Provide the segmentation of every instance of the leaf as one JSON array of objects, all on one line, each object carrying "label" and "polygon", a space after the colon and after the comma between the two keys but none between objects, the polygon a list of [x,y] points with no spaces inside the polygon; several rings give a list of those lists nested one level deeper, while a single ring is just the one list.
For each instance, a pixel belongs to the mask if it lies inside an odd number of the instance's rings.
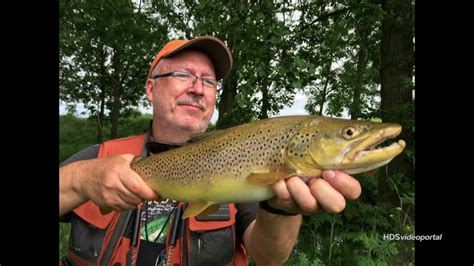
[{"label": "leaf", "polygon": [[301,88],[302,86],[302,82],[300,80],[296,80],[292,82],[292,86],[296,88]]},{"label": "leaf", "polygon": [[304,67],[304,64],[302,60],[299,56],[295,56],[294,59],[294,64],[297,66],[295,67],[302,68]]},{"label": "leaf", "polygon": [[281,42],[281,38],[279,36],[273,35],[272,36],[270,39],[270,42],[275,45]]},{"label": "leaf", "polygon": [[264,78],[268,77],[267,76],[267,75],[263,67],[262,66],[258,66],[260,67],[257,67],[257,72],[259,76],[259,77]]}]

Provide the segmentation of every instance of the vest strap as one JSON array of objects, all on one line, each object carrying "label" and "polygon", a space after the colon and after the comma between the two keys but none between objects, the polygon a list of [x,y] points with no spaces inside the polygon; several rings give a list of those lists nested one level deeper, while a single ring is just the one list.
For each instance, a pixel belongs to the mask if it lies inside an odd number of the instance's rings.
[{"label": "vest strap", "polygon": [[127,226],[127,223],[130,219],[133,210],[129,210],[122,212],[119,217],[114,231],[106,248],[101,264],[101,265],[108,266],[111,259],[118,241],[119,241],[120,237],[123,236],[124,233]]}]

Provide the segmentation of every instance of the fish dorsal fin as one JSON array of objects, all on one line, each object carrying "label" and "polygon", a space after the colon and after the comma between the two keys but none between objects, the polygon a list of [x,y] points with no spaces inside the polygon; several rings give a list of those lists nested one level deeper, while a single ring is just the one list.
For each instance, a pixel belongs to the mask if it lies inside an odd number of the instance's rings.
[{"label": "fish dorsal fin", "polygon": [[207,215],[211,214],[215,212],[219,209],[220,204],[213,204],[209,202],[205,201],[200,201],[202,202],[191,202],[187,208],[186,209],[181,219],[185,219],[189,217],[200,215]]},{"label": "fish dorsal fin", "polygon": [[206,132],[192,134],[190,140],[188,140],[187,144],[191,143],[195,143],[209,138],[213,136],[217,135],[223,132],[225,130],[221,129],[218,129],[220,130],[214,130]]}]

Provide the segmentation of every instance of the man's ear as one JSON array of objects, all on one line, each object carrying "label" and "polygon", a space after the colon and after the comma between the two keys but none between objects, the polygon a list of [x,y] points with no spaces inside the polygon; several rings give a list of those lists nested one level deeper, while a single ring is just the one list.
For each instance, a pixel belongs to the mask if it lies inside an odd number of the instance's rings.
[{"label": "man's ear", "polygon": [[146,94],[148,101],[152,102],[153,100],[153,94],[154,84],[154,80],[150,79],[149,78],[146,82]]}]

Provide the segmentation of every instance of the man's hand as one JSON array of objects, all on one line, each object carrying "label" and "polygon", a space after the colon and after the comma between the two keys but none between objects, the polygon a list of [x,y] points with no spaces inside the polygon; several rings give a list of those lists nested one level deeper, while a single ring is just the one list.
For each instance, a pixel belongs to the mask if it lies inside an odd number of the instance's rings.
[{"label": "man's hand", "polygon": [[[358,181],[352,177],[340,171],[323,171],[322,177],[312,178],[306,181],[297,175],[278,182],[272,186],[277,196],[267,201],[271,207],[285,211],[289,213],[297,213],[305,215],[311,215],[323,210],[333,213],[340,212],[345,208],[346,203],[346,199],[355,199],[359,197],[361,193],[361,187]],[[288,258],[296,243],[297,238],[302,219],[301,215],[291,216],[285,216],[276,214],[272,214],[264,210],[259,210],[257,214],[257,219],[248,226],[243,237],[243,241],[250,255],[258,265],[282,265]]]},{"label": "man's hand", "polygon": [[131,161],[133,160],[134,156],[130,154],[124,154],[98,159],[79,161],[60,168],[60,201],[63,201],[60,205],[60,214],[62,215],[70,211],[88,200],[92,200],[101,210],[103,214],[107,213],[113,210],[120,211],[136,208],[137,204],[145,200],[155,200],[158,196],[142,179],[137,173],[130,168]]},{"label": "man's hand", "polygon": [[352,177],[340,171],[327,170],[322,173],[322,177],[312,178],[305,182],[299,177],[295,176],[278,182],[272,186],[277,196],[269,200],[269,204],[274,208],[283,210],[292,213],[299,213],[305,215],[311,215],[316,213],[323,209],[328,212],[333,213],[341,212],[346,207],[346,199],[353,200],[358,198],[361,193],[361,187],[359,182]]}]

